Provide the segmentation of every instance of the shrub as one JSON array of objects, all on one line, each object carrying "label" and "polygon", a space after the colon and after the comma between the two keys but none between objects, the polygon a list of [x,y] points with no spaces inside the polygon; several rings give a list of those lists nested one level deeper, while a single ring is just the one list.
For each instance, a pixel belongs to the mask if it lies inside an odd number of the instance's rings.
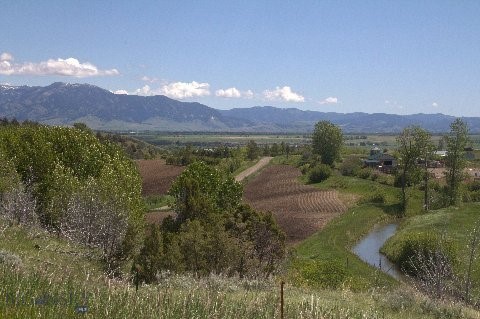
[{"label": "shrub", "polygon": [[312,183],[318,183],[323,181],[327,179],[331,176],[332,170],[329,165],[323,164],[319,164],[310,170],[309,175],[309,182]]},{"label": "shrub", "polygon": [[394,181],[394,177],[391,175],[382,174],[378,176],[377,181],[379,183],[385,185],[393,186]]},{"label": "shrub", "polygon": [[374,171],[370,168],[366,167],[364,168],[363,168],[357,172],[357,176],[360,178],[364,179],[368,179],[371,175],[373,172]]},{"label": "shrub", "polygon": [[378,172],[374,171],[373,171],[370,176],[370,180],[375,181],[380,177],[380,174]]},{"label": "shrub", "polygon": [[449,242],[443,241],[436,233],[430,232],[421,232],[417,233],[409,233],[401,240],[400,249],[398,253],[396,262],[406,274],[415,277],[422,275],[420,272],[426,261],[439,262],[441,261],[436,259],[442,259],[441,262],[448,265],[451,268],[455,261],[455,251],[453,245]]},{"label": "shrub", "polygon": [[344,159],[344,160],[340,165],[339,169],[342,175],[347,176],[355,176],[361,168],[362,164],[361,160],[356,156],[352,155],[351,155]]}]

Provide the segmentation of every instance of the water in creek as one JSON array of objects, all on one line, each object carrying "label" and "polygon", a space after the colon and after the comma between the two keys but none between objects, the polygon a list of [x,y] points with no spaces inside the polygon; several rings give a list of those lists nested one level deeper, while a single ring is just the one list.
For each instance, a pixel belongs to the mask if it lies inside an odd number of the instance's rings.
[{"label": "water in creek", "polygon": [[353,252],[361,258],[365,262],[380,269],[384,272],[399,280],[403,277],[401,271],[382,254],[379,251],[387,239],[393,235],[397,229],[398,225],[396,224],[389,224],[381,226],[377,226],[353,248]]}]

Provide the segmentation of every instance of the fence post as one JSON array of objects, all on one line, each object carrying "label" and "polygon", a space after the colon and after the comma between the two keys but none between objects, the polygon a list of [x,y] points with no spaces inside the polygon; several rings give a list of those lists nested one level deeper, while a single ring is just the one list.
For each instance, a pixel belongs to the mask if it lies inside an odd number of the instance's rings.
[{"label": "fence post", "polygon": [[284,285],[285,283],[282,279],[281,284],[281,319],[284,319]]}]

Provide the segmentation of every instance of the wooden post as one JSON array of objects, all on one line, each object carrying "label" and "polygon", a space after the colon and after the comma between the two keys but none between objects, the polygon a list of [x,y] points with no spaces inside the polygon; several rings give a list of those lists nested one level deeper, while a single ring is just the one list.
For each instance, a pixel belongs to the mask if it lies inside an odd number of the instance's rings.
[{"label": "wooden post", "polygon": [[284,319],[284,286],[285,282],[283,281],[281,281],[281,317],[279,318]]}]

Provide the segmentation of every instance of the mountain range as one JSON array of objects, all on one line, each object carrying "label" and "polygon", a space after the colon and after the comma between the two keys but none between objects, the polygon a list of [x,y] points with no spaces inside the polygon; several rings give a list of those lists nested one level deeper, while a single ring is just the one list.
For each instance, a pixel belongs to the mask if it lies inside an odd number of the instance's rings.
[{"label": "mountain range", "polygon": [[[433,133],[448,132],[450,124],[456,117],[440,114],[424,114],[402,115],[379,113],[370,114],[361,112],[345,113],[305,111],[294,108],[281,108],[270,106],[256,106],[249,108],[236,108],[229,110],[218,110],[196,102],[182,102],[160,95],[152,96],[123,95],[114,93],[96,86],[87,84],[72,84],[57,82],[47,86],[18,86],[0,85],[0,117],[20,120],[30,120],[52,125],[71,125],[76,122],[83,122],[93,129],[121,131],[131,130],[172,131],[248,132],[312,132],[315,123],[321,120],[328,120],[340,126],[344,132],[355,133],[397,133],[409,125],[418,125]],[[471,133],[480,133],[480,117],[464,117],[463,120],[468,123]]]}]

